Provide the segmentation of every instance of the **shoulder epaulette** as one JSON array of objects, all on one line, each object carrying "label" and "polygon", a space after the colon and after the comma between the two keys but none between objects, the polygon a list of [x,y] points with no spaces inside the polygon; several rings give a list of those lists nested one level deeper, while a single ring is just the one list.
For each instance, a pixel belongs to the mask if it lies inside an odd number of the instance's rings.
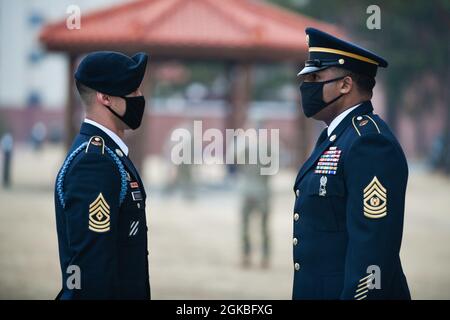
[{"label": "shoulder epaulette", "polygon": [[94,136],[90,138],[89,142],[85,142],[78,146],[66,159],[57,177],[56,188],[57,195],[60,202],[63,208],[65,207],[64,190],[64,179],[70,165],[76,157],[78,155],[84,150],[84,153],[97,153],[103,155],[106,153],[111,157],[114,163],[117,167],[119,171],[121,179],[121,188],[119,198],[119,205],[121,205],[125,198],[127,190],[127,173],[122,163],[119,158],[110,148],[106,146],[104,140],[98,136]]},{"label": "shoulder epaulette", "polygon": [[105,143],[103,138],[99,136],[92,136],[87,144],[85,149],[85,153],[92,152],[103,154],[104,154],[105,148]]},{"label": "shoulder epaulette", "polygon": [[370,133],[376,133],[380,134],[381,132],[378,125],[377,124],[373,118],[369,115],[362,115],[358,116],[354,116],[352,119],[352,123],[353,127],[359,136]]}]

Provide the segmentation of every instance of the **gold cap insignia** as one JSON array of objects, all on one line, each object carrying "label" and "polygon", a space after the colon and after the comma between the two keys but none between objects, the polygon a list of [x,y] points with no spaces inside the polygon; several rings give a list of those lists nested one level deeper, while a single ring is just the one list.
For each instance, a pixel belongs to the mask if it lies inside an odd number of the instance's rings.
[{"label": "gold cap insignia", "polygon": [[106,232],[110,230],[110,208],[108,204],[100,192],[98,196],[89,206],[89,230],[96,232]]},{"label": "gold cap insignia", "polygon": [[364,201],[363,199],[364,207],[364,215],[369,218],[379,218],[383,217],[387,215],[387,191],[379,181],[376,176],[372,180],[367,187],[364,188]]}]

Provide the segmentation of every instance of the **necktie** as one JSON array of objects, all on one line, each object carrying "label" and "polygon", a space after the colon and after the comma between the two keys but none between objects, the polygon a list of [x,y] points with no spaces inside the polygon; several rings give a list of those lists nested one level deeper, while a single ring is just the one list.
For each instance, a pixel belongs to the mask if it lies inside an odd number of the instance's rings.
[{"label": "necktie", "polygon": [[316,143],[315,148],[316,148],[325,141],[328,136],[327,128],[325,128],[321,133]]}]

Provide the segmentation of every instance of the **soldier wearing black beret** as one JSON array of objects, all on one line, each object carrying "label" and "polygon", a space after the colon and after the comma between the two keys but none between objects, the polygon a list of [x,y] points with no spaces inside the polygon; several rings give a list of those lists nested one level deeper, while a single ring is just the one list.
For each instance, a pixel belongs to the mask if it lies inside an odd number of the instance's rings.
[{"label": "soldier wearing black beret", "polygon": [[94,52],[86,56],[81,62],[75,74],[76,85],[82,100],[86,107],[86,117],[78,135],[75,139],[57,176],[55,188],[55,204],[59,251],[62,276],[62,289],[57,298],[62,299],[150,299],[150,290],[148,268],[147,229],[145,209],[146,194],[139,174],[128,156],[128,149],[123,140],[125,130],[139,128],[144,114],[145,100],[139,88],[145,73],[148,58],[146,54],[139,53],[131,57],[117,52]]},{"label": "soldier wearing black beret", "polygon": [[411,299],[399,255],[402,236],[408,168],[405,156],[399,143],[385,122],[374,113],[371,101],[376,73],[379,67],[387,67],[388,63],[381,57],[365,49],[313,28],[306,28],[309,51],[309,57],[299,75],[301,83],[300,88],[303,110],[306,116],[328,124],[319,137],[312,154],[302,166],[295,181],[294,190],[296,199],[293,214],[293,266],[294,272],[293,299]]}]

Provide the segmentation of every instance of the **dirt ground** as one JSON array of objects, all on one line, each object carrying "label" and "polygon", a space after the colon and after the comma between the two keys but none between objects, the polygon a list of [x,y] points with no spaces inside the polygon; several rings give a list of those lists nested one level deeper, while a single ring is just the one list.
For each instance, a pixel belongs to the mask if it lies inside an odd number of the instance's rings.
[{"label": "dirt ground", "polygon": [[[295,177],[295,171],[281,171],[273,180],[273,208],[270,220],[270,227],[272,242],[272,259],[269,270],[259,267],[259,250],[254,255],[252,268],[242,269],[240,263],[240,195],[231,188],[200,187],[194,200],[187,201],[180,193],[169,195],[163,194],[161,182],[166,171],[158,169],[159,162],[149,159],[143,170],[149,196],[147,200],[149,232],[151,286],[153,299],[290,299],[292,278],[292,218],[293,194],[291,187]],[[53,198],[53,184],[56,173],[63,159],[63,149],[47,146],[43,151],[36,153],[27,148],[19,148],[14,155],[13,186],[7,190],[0,188],[0,299],[53,299],[59,290],[60,280]],[[404,268],[414,299],[450,299],[450,179],[429,172],[417,165],[411,165],[408,189],[403,245],[401,254]],[[257,243],[258,238],[257,221],[253,221],[253,234]]]}]

